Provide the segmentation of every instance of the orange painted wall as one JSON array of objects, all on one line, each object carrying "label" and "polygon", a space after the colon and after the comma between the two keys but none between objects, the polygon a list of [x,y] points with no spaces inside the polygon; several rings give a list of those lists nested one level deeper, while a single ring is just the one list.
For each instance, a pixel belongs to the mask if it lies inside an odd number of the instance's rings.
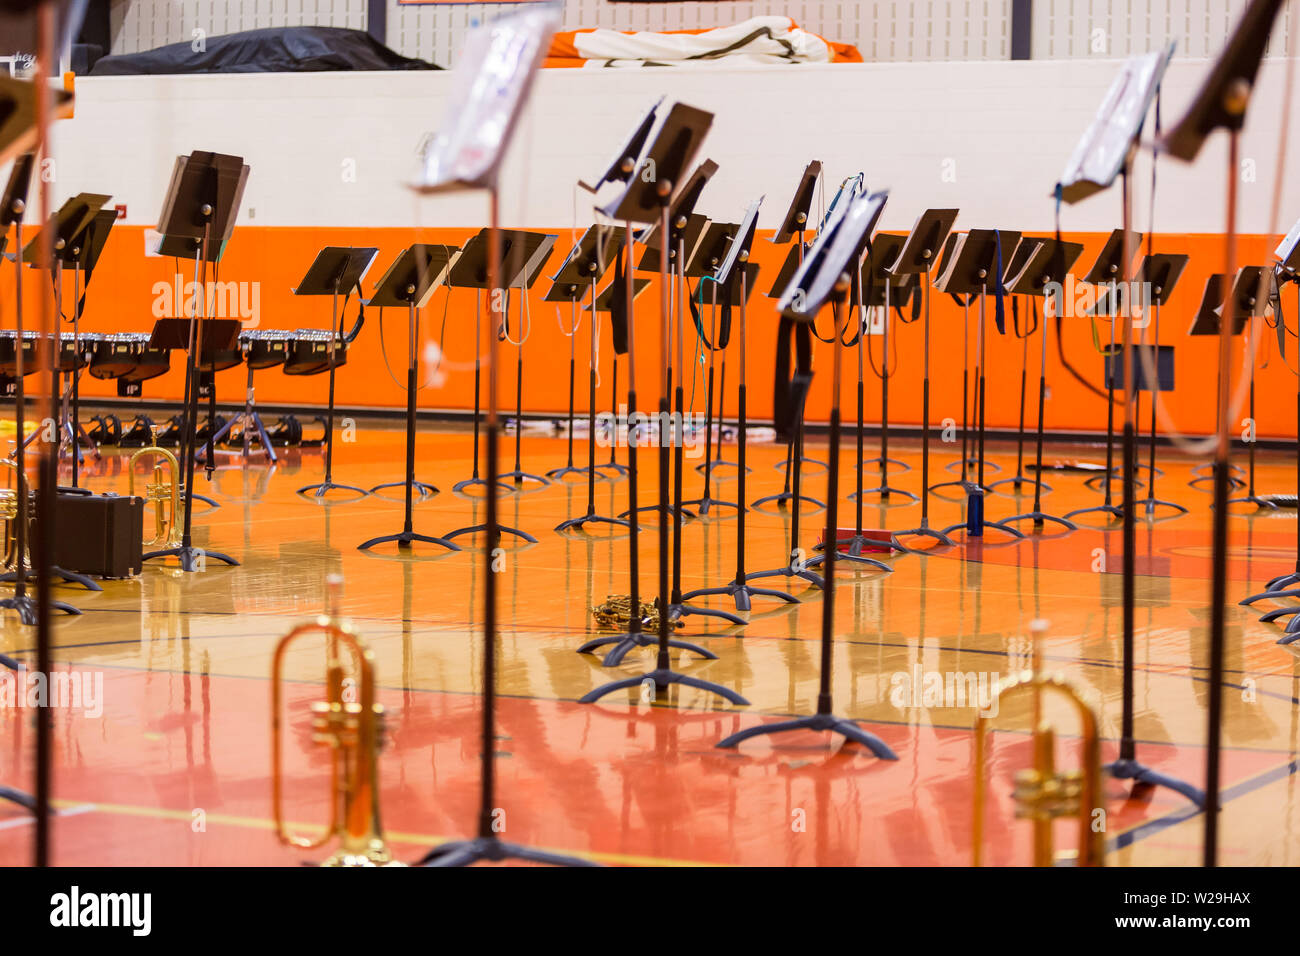
[{"label": "orange painted wall", "polygon": [[[376,244],[381,252],[366,281],[367,294],[400,249],[412,241],[461,243],[476,230],[264,227],[239,226],[221,265],[221,280],[259,281],[262,329],[325,328],[329,321],[329,299],[298,298],[289,293],[322,245]],[[1177,346],[1177,388],[1167,398],[1182,429],[1207,432],[1213,419],[1215,340],[1188,338],[1186,332],[1209,274],[1224,267],[1221,235],[1161,235],[1155,250],[1188,252],[1192,259],[1169,306],[1162,310],[1161,342]],[[84,332],[148,331],[153,323],[154,283],[172,279],[173,260],[144,257],[143,227],[121,226],[114,230],[94,277],[83,322]],[[424,313],[422,337],[437,340],[446,305],[445,380],[421,392],[421,408],[469,409],[473,404],[473,372],[454,368],[472,361],[474,292],[438,290]],[[557,323],[556,306],[540,301],[550,283],[543,278],[530,297],[532,332],[525,348],[525,410],[559,412],[566,408],[568,343]],[[763,269],[749,315],[749,385],[751,417],[770,418],[775,312],[764,296],[786,250],[759,239],[753,256]],[[378,314],[371,313],[338,378],[338,402],[344,406],[404,406],[405,396],[385,371]],[[932,422],[961,418],[961,311],[947,296],[935,295],[932,301]],[[994,332],[991,301],[988,314],[989,381],[987,415],[990,427],[1015,427],[1018,417],[1021,342]],[[1257,418],[1261,437],[1296,436],[1295,380],[1279,359],[1270,332],[1258,381]],[[1054,340],[1048,351],[1048,429],[1104,429],[1106,403],[1073,381],[1057,362]],[[890,338],[897,347],[897,365],[890,399],[892,421],[915,424],[921,419],[922,324],[895,326]],[[658,366],[658,289],[654,283],[638,301],[638,374],[645,406],[654,403],[650,389]],[[327,377],[290,378],[272,369],[258,374],[257,395],[262,402],[324,404]],[[1075,365],[1100,384],[1102,359],[1093,349],[1088,319],[1065,319],[1064,339]],[[824,422],[829,410],[830,347],[817,342],[809,418]],[[405,381],[406,317],[385,309],[383,339],[398,379]],[[179,398],[182,387],[179,360],[170,374],[145,384],[146,398]],[[13,329],[13,272],[0,269],[0,325]],[[243,368],[218,374],[218,397],[237,402],[244,392]],[[1241,238],[1240,263],[1268,262],[1264,237]],[[601,408],[607,407],[611,347],[607,320],[603,324]],[[1076,269],[1084,271],[1106,238],[1101,234],[1067,236],[1086,245]],[[844,411],[852,415],[857,356],[846,355]],[[585,407],[586,325],[578,336],[579,408]],[[867,419],[878,420],[879,389],[868,370]],[[113,385],[83,377],[85,396],[116,395]],[[554,272],[574,237],[564,229],[546,271]],[[1031,345],[1029,425],[1033,423],[1037,340]],[[27,269],[28,324],[33,323],[37,273]],[[513,405],[513,368],[503,378],[503,403]],[[729,415],[734,413],[734,366],[728,379]],[[697,386],[695,408],[703,410],[703,383]],[[1288,288],[1286,304],[1293,320],[1294,289]],[[513,365],[513,347],[503,345],[503,355]],[[567,326],[568,306],[560,314]]]}]

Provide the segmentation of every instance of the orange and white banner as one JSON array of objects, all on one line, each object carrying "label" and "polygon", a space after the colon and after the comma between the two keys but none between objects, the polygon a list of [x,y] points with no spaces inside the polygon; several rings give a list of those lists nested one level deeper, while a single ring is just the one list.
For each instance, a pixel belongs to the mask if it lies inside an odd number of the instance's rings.
[{"label": "orange and white banner", "polygon": [[804,30],[788,17],[765,16],[752,18],[730,26],[711,29],[662,32],[626,32],[600,28],[560,31],[553,36],[550,54],[543,65],[549,67],[631,67],[713,63],[722,65],[804,63],[862,62],[861,53],[851,44],[836,43]]}]

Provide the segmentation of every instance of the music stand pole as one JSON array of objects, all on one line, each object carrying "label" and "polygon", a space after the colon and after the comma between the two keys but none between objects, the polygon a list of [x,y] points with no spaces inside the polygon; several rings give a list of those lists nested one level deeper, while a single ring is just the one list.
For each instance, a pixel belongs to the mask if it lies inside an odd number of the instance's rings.
[{"label": "music stand pole", "polygon": [[[1157,506],[1166,506],[1176,509],[1179,514],[1187,514],[1188,510],[1185,506],[1171,501],[1162,500],[1156,497],[1155,485],[1158,472],[1156,466],[1156,430],[1157,416],[1155,396],[1153,394],[1149,419],[1149,455],[1147,489],[1147,496],[1144,500],[1145,512],[1148,517],[1153,515]],[[1159,289],[1155,289],[1157,297],[1154,306],[1154,325],[1152,335],[1152,346],[1156,351],[1157,358],[1159,353],[1160,304]]]},{"label": "music stand pole", "polygon": [[[495,567],[500,540],[498,494],[491,493],[486,496],[486,546],[483,553],[484,569],[484,614],[482,662],[483,686],[480,747],[480,802],[477,835],[470,839],[446,843],[434,848],[419,863],[441,867],[466,866],[481,860],[498,862],[511,858],[558,866],[596,866],[590,861],[546,852],[501,840],[497,833],[495,758],[497,743],[495,714],[496,702],[496,647],[498,636],[497,605],[498,573]],[[488,396],[485,429],[487,481],[495,485],[499,470],[499,444],[498,395],[499,371],[497,330],[501,324],[496,300],[497,284],[500,280],[500,237],[498,221],[498,192],[495,185],[488,188],[490,229],[489,236],[488,286],[491,290],[488,362]],[[412,355],[416,349],[412,338]]]},{"label": "music stand pole", "polygon": [[842,365],[841,313],[850,287],[849,275],[841,273],[832,296],[834,338],[829,444],[827,462],[827,497],[824,562],[825,578],[821,628],[821,662],[817,713],[812,716],[759,725],[732,734],[715,745],[720,748],[732,748],[750,737],[793,730],[833,731],[864,745],[878,758],[896,760],[896,755],[881,739],[865,730],[852,720],[836,717],[833,713],[831,682],[833,654],[836,545],[839,491],[838,484],[840,442],[840,392]]},{"label": "music stand pole", "polygon": [[[475,356],[474,379],[473,453],[472,477],[453,484],[453,492],[461,494],[466,488],[488,483],[480,477],[479,463],[480,457],[481,375],[481,290],[475,289]],[[500,491],[507,493],[513,491],[507,483],[499,482]]]},{"label": "music stand pole", "polygon": [[[951,462],[943,467],[950,473],[956,466],[959,470],[959,479],[941,482],[927,488],[928,492],[945,487],[964,487],[968,484],[970,465],[975,463],[970,454],[974,446],[970,434],[970,421],[972,414],[973,399],[970,393],[969,344],[969,309],[970,295],[962,297],[963,319],[962,323],[963,335],[963,363],[962,390],[963,406],[961,459],[957,462]],[[923,514],[927,508],[926,495],[922,495]]]},{"label": "music stand pole", "polygon": [[[749,705],[747,700],[727,687],[671,670],[670,647],[685,644],[670,640],[671,620],[667,609],[671,599],[668,574],[669,540],[667,518],[670,456],[662,425],[669,417],[669,385],[666,376],[661,379],[659,450],[659,503],[660,507],[658,581],[659,587],[657,656],[655,668],[646,674],[611,682],[595,689],[579,699],[583,703],[592,703],[611,692],[652,682],[656,699],[674,683],[710,692],[738,705]],[[665,179],[655,183],[660,210],[660,312],[661,342],[660,362],[666,371],[671,363],[669,336],[670,302],[669,267],[669,208],[674,184]],[[629,383],[629,417],[635,407],[633,236],[631,221],[626,223],[628,266],[626,292]],[[621,649],[618,660],[639,642],[640,609],[636,562],[638,530],[634,522],[631,535],[631,632],[606,657],[605,664]],[[636,440],[629,438],[630,514],[636,514]],[[711,659],[717,656],[705,651],[703,655]],[[687,645],[698,652],[704,650]]]},{"label": "music stand pole", "polygon": [[[1274,511],[1278,506],[1271,500],[1259,497],[1256,493],[1256,438],[1248,442],[1248,458],[1246,494],[1242,497],[1229,499],[1227,504],[1252,504],[1256,506],[1257,511]],[[1249,373],[1250,377],[1248,414],[1251,422],[1255,423],[1256,373],[1255,363],[1252,363]]]},{"label": "music stand pole", "polygon": [[[704,486],[701,499],[684,501],[682,505],[698,505],[698,514],[705,517],[711,508],[722,507],[735,508],[739,514],[743,509],[743,501],[733,502],[712,498],[712,472],[716,463],[712,453],[713,447],[712,430],[714,422],[714,376],[716,356],[719,351],[723,354],[723,366],[725,370],[725,347],[718,346],[717,305],[717,282],[711,282],[709,365],[707,381],[705,440],[706,460],[702,469]],[[718,449],[720,456],[722,422],[720,413],[716,420],[719,431]],[[719,388],[719,406],[723,394]]]},{"label": "music stand pole", "polygon": [[[576,333],[579,321],[577,307],[578,297],[571,299],[571,330],[567,337],[569,341],[569,397],[567,427],[567,457],[565,466],[555,468],[546,472],[546,477],[553,480],[562,480],[566,474],[583,474],[583,469],[574,466],[574,447],[573,434],[575,403],[575,377],[576,373],[575,350]],[[593,310],[592,322],[596,316]]]}]

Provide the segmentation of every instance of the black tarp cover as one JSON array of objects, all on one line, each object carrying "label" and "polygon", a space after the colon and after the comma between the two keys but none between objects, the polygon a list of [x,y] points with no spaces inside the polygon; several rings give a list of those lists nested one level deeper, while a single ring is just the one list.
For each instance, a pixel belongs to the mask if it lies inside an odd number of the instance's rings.
[{"label": "black tarp cover", "polygon": [[339,28],[309,26],[261,29],[205,38],[200,51],[190,42],[175,43],[140,53],[108,56],[96,61],[90,76],[161,74],[259,73],[288,72],[424,70],[441,68],[422,60],[406,58],[387,48],[364,31]]}]

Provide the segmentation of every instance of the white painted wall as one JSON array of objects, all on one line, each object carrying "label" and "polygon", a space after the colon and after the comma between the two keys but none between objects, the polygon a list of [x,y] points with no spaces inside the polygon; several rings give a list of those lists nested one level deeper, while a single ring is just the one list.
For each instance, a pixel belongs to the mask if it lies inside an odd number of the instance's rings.
[{"label": "white painted wall", "polygon": [[[703,212],[736,217],[753,196],[767,195],[761,227],[773,227],[807,159],[823,159],[832,183],[864,169],[870,186],[893,190],[882,228],[906,229],[925,206],[953,205],[962,209],[959,225],[1047,230],[1053,225],[1049,191],[1115,72],[1116,61],[1063,59],[1050,61],[902,63],[772,68],[713,68],[640,71],[545,70],[538,79],[534,100],[508,159],[503,182],[503,220],[511,225],[558,228],[591,222],[590,196],[575,193],[573,182],[604,163],[640,111],[661,93],[717,112],[704,152],[722,166],[702,201]],[[175,155],[199,148],[243,155],[252,168],[240,222],[263,225],[480,226],[486,205],[478,196],[418,199],[402,186],[415,173],[418,143],[444,112],[451,73],[418,73],[79,78],[75,118],[56,125],[58,199],[82,190],[107,192],[128,206],[128,223],[155,222]],[[1221,134],[1208,144],[1196,166],[1162,162],[1156,225],[1161,232],[1222,232],[1225,145]],[[1246,232],[1266,232],[1278,143],[1284,60],[1264,64],[1241,149],[1252,166],[1242,183],[1239,227]],[[1164,117],[1169,124],[1193,95],[1208,67],[1206,60],[1177,59],[1165,79]],[[1064,212],[1066,230],[1106,231],[1118,224],[1118,196],[1105,193]],[[1284,227],[1300,215],[1300,177],[1291,175],[1281,209]],[[1148,175],[1142,163],[1136,177],[1138,228],[1145,228]],[[1300,162],[1300,129],[1291,129],[1290,157]],[[356,182],[343,181],[346,160],[355,160]]]}]

